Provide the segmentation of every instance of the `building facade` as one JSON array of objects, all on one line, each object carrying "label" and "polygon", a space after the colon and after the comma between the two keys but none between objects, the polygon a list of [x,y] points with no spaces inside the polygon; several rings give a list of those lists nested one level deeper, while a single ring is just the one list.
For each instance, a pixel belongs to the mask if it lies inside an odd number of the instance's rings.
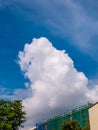
[{"label": "building facade", "polygon": [[93,106],[89,108],[89,116],[90,126],[90,130],[98,130],[98,101],[97,103],[93,105]]}]

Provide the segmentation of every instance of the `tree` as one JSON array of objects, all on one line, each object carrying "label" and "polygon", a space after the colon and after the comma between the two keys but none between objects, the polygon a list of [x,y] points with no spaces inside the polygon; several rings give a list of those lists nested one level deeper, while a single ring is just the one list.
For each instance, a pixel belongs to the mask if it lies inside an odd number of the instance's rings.
[{"label": "tree", "polygon": [[22,125],[25,121],[25,114],[26,114],[23,110],[22,101],[20,100],[10,101],[4,100],[0,100],[0,130],[19,130],[19,127],[23,127]]},{"label": "tree", "polygon": [[89,118],[88,118],[85,125],[82,130],[90,130],[90,127]]},{"label": "tree", "polygon": [[80,123],[79,125],[78,121],[74,120],[66,120],[62,122],[62,127],[61,125],[62,129],[63,130],[81,130]]}]

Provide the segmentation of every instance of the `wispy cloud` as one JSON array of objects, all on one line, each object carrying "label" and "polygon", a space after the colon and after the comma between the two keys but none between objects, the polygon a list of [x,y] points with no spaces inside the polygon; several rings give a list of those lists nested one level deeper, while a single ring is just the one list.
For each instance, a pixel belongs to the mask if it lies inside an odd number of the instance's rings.
[{"label": "wispy cloud", "polygon": [[28,97],[31,96],[32,92],[31,94],[31,88],[25,89],[27,88],[23,89],[12,89],[1,86],[0,87],[0,99],[11,100],[19,100],[17,99],[22,100],[23,100]]},{"label": "wispy cloud", "polygon": [[7,88],[3,86],[0,86],[0,99],[11,99],[12,97],[12,90]]},{"label": "wispy cloud", "polygon": [[94,44],[96,45],[97,42],[93,39],[98,35],[98,23],[97,19],[94,18],[89,15],[91,14],[87,14],[82,5],[78,2],[78,3],[72,0],[65,0],[67,1],[54,2],[52,8],[53,6],[55,7],[50,9],[50,14],[48,14],[46,19],[45,20],[46,23],[49,28],[51,27],[51,31],[55,34],[62,37],[69,39],[70,43],[71,44],[72,44],[79,48],[80,50],[85,52],[92,56],[95,54],[95,49],[98,49],[98,48],[95,47]]},{"label": "wispy cloud", "polygon": [[69,43],[75,46],[82,51],[83,51],[91,56],[95,57],[96,53],[98,49],[97,45],[98,37],[97,39],[98,33],[98,20],[96,16],[97,15],[90,15],[91,13],[86,8],[89,4],[92,10],[93,8],[92,13],[94,10],[94,5],[96,8],[96,6],[93,1],[93,6],[92,4],[92,0],[90,1],[87,0],[87,1],[83,3],[81,0],[78,1],[70,0],[63,1],[63,0],[58,1],[54,0],[50,1],[46,0],[38,1],[40,0],[32,1],[31,0],[29,1],[30,2],[21,0],[22,1],[17,0],[17,1],[15,0],[9,4],[7,2],[3,2],[2,6],[6,5],[5,6],[9,5],[8,7],[15,9],[15,12],[22,15],[26,19],[37,25],[44,26],[48,29],[49,32],[53,33],[53,35],[55,35],[65,39],[68,39]]}]

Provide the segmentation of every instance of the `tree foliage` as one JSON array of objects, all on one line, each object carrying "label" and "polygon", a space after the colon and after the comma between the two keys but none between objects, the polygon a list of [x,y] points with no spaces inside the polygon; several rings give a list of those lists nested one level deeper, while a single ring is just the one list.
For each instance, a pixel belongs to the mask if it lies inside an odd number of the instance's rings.
[{"label": "tree foliage", "polygon": [[62,122],[62,127],[61,125],[62,129],[63,130],[81,130],[80,123],[79,125],[78,121],[74,120],[66,120]]},{"label": "tree foliage", "polygon": [[0,100],[0,130],[19,130],[19,127],[22,127],[22,125],[25,121],[25,112],[23,110],[22,101],[20,100],[10,101],[4,100]]}]

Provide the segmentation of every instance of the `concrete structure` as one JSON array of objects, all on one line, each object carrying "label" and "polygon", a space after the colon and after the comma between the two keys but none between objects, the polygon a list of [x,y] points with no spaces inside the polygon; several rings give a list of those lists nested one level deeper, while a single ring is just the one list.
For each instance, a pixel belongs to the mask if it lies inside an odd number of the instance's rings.
[{"label": "concrete structure", "polygon": [[95,104],[90,108],[89,109],[89,116],[90,126],[90,130],[98,130],[98,102]]}]

